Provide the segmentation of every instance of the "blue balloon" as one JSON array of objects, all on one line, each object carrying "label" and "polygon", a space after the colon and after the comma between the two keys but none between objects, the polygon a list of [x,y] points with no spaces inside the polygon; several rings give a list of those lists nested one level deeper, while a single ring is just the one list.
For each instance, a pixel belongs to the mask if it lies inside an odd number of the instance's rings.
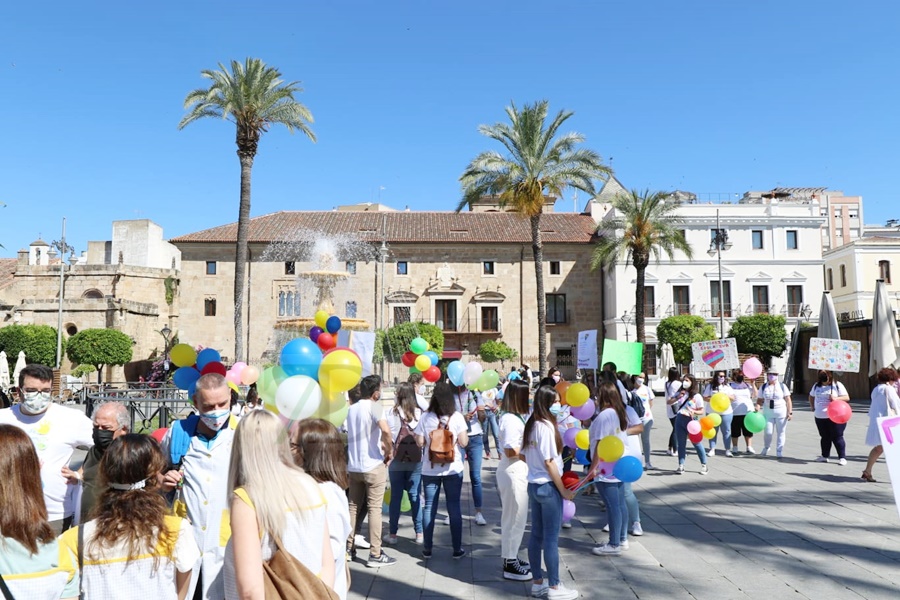
[{"label": "blue balloon", "polygon": [[432,366],[436,366],[437,365],[439,360],[439,356],[433,351],[427,351],[424,355],[428,356],[431,361]]},{"label": "blue balloon", "polygon": [[179,389],[186,390],[200,378],[200,372],[192,366],[180,367],[173,373],[173,381]]},{"label": "blue balloon", "polygon": [[196,392],[197,381],[193,381],[190,385],[187,390],[189,399],[194,400],[194,396]]},{"label": "blue balloon", "polygon": [[334,334],[338,332],[341,328],[341,320],[338,316],[334,315],[328,318],[326,322],[326,329],[329,333]]},{"label": "blue balloon", "polygon": [[206,348],[197,353],[196,366],[197,370],[200,371],[209,363],[214,362],[221,362],[221,356],[219,352],[212,348]]},{"label": "blue balloon", "polygon": [[319,368],[322,361],[322,352],[312,340],[304,338],[296,338],[287,343],[282,349],[280,357],[280,365],[288,376],[305,375],[318,381]]},{"label": "blue balloon", "polygon": [[643,467],[641,461],[637,457],[625,455],[618,459],[614,465],[613,470],[613,476],[623,482],[633,482],[638,480],[643,474]]},{"label": "blue balloon", "polygon": [[459,361],[452,361],[447,367],[447,375],[450,381],[455,385],[459,386],[464,384],[464,379],[465,365]]},{"label": "blue balloon", "polygon": [[588,451],[584,449],[578,449],[575,451],[575,455],[574,459],[577,464],[584,465],[590,465],[590,460],[588,457]]}]

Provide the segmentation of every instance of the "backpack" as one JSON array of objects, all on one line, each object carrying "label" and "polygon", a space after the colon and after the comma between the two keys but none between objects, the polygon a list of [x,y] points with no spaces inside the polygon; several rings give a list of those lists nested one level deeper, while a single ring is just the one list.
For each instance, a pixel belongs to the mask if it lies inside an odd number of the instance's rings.
[{"label": "backpack", "polygon": [[429,460],[432,464],[432,468],[436,464],[446,465],[454,461],[455,454],[453,434],[449,431],[447,422],[439,421],[438,426],[430,434],[430,438],[428,450]]},{"label": "backpack", "polygon": [[418,445],[412,432],[409,427],[409,423],[401,418],[401,426],[397,438],[395,448],[395,460],[402,463],[417,463],[421,462],[422,456],[422,452]]},{"label": "backpack", "polygon": [[645,413],[645,409],[643,401],[634,391],[629,391],[628,396],[627,405],[633,408],[639,418],[643,419]]}]

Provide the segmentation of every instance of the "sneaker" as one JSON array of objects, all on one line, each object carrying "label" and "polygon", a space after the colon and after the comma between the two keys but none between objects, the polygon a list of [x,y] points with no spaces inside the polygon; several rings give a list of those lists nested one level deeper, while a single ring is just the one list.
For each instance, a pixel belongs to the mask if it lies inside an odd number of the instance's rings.
[{"label": "sneaker", "polygon": [[602,529],[603,532],[609,532],[610,530],[609,524],[607,523]]},{"label": "sneaker", "polygon": [[654,470],[657,468],[652,465],[653,464],[648,463],[644,466],[644,470]]},{"label": "sneaker", "polygon": [[677,470],[677,472],[679,475],[684,473],[684,466],[683,464],[679,464]]},{"label": "sneaker", "polygon": [[357,534],[354,538],[354,543],[355,547],[362,549],[368,549],[371,547],[368,541],[361,535]]},{"label": "sneaker", "polygon": [[380,556],[376,557],[369,555],[368,560],[366,566],[370,568],[375,568],[393,565],[397,563],[396,559],[388,556],[386,553],[382,552]]},{"label": "sneaker", "polygon": [[669,449],[666,451],[666,455],[671,456],[676,456],[676,451],[671,449]]},{"label": "sneaker", "polygon": [[393,534],[387,536],[386,542],[389,544],[394,545],[398,544],[398,539],[397,535]]},{"label": "sneaker", "polygon": [[840,466],[844,466],[848,463],[847,462],[845,458],[840,458],[838,462],[838,463]]},{"label": "sneaker", "polygon": [[530,564],[526,561],[528,560],[523,560],[519,558],[516,559],[519,565],[523,568],[530,571]]},{"label": "sneaker", "polygon": [[725,455],[727,457],[733,457],[734,455],[731,450],[726,450]]},{"label": "sneaker", "polygon": [[432,556],[432,550],[430,549],[423,549],[422,552],[422,556],[426,559],[430,559]]},{"label": "sneaker", "polygon": [[707,453],[708,456],[714,456],[716,455],[716,451],[715,448],[710,448]]},{"label": "sneaker", "polygon": [[531,597],[542,597],[547,596],[549,588],[547,581],[546,580],[540,584],[532,584],[531,589]]},{"label": "sneaker", "polygon": [[762,456],[767,456],[769,449],[768,447],[764,447],[761,453],[759,454]]},{"label": "sneaker", "polygon": [[699,473],[702,475],[707,475],[709,471],[708,466],[709,465],[703,464],[702,463]]},{"label": "sneaker", "polygon": [[419,545],[420,545],[424,543],[424,537],[423,533],[417,533],[415,536],[415,543]]},{"label": "sneaker", "polygon": [[622,541],[621,541],[619,545],[619,549],[623,551],[627,551],[630,547],[630,543],[627,539]]},{"label": "sneaker", "polygon": [[573,600],[578,598],[579,594],[576,590],[565,587],[561,582],[556,588],[548,587],[548,595],[547,593],[548,600]]},{"label": "sneaker", "polygon": [[600,556],[616,556],[621,554],[621,549],[617,546],[613,546],[607,543],[605,543],[592,549],[592,554]]},{"label": "sneaker", "polygon": [[642,527],[639,521],[635,521],[632,528],[630,534],[634,536],[640,536],[644,535]]},{"label": "sneaker", "polygon": [[475,519],[475,523],[480,526],[484,526],[487,524],[485,519],[482,513],[478,512],[476,515]]},{"label": "sneaker", "polygon": [[503,561],[503,578],[508,580],[519,581],[526,581],[531,579],[532,575],[530,569],[525,568],[515,559],[508,559]]},{"label": "sneaker", "polygon": [[824,463],[828,463],[829,461],[830,460],[826,457],[819,455],[821,456],[817,456],[815,460],[817,462]]},{"label": "sneaker", "polygon": [[748,446],[746,452],[747,454],[751,455],[755,455],[756,453],[756,452],[752,447]]},{"label": "sneaker", "polygon": [[571,529],[572,527],[572,525],[570,521],[564,521],[561,526],[564,529]]},{"label": "sneaker", "polygon": [[448,516],[440,522],[444,525],[450,526],[450,517]]},{"label": "sneaker", "polygon": [[466,555],[466,551],[465,549],[461,549],[461,550],[453,552],[452,557],[454,560],[458,560],[462,558]]}]

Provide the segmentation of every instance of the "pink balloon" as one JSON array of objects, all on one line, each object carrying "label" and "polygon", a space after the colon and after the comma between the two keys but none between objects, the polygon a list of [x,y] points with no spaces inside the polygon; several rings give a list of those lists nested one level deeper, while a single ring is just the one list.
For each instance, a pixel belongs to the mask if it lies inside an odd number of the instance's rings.
[{"label": "pink balloon", "polygon": [[569,448],[574,450],[577,448],[575,440],[577,434],[580,429],[579,427],[571,427],[573,428],[566,429],[563,435],[563,442],[565,446]]},{"label": "pink balloon", "polygon": [[827,411],[829,419],[838,424],[843,424],[848,422],[852,415],[852,409],[848,403],[842,400],[835,400],[830,402]]},{"label": "pink balloon", "polygon": [[751,357],[744,362],[742,369],[744,376],[750,379],[756,379],[762,373],[763,367],[760,361],[756,357]]},{"label": "pink balloon", "polygon": [[562,520],[566,522],[571,520],[575,515],[576,510],[576,506],[574,502],[573,502],[564,498],[562,506]]},{"label": "pink balloon", "polygon": [[[245,362],[237,362],[232,365],[232,366],[230,370],[236,373],[239,377],[243,370],[247,365]],[[238,382],[235,383],[239,383],[239,380]]]},{"label": "pink balloon", "polygon": [[583,405],[576,407],[571,407],[570,414],[577,419],[582,420],[590,419],[593,415],[595,410],[595,406],[593,401],[589,399]]},{"label": "pink balloon", "polygon": [[232,383],[236,385],[241,385],[241,379],[240,374],[231,369],[227,372],[225,376],[227,381]]},{"label": "pink balloon", "polygon": [[687,430],[689,434],[693,434],[695,435],[701,433],[701,426],[699,422],[695,420],[693,420],[687,424]]}]

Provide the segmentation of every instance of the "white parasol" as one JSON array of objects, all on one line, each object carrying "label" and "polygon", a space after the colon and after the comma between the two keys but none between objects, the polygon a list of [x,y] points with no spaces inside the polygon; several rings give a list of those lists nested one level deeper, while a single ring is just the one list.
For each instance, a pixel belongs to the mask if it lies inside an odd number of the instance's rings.
[{"label": "white parasol", "polygon": [[0,390],[6,392],[10,386],[10,376],[9,367],[6,351],[0,351]]},{"label": "white parasol", "polygon": [[900,367],[900,336],[897,329],[896,321],[883,280],[878,279],[876,284],[872,323],[871,344],[869,356],[869,376],[873,376],[881,369],[889,366]]},{"label": "white parasol", "polygon": [[664,343],[661,349],[661,353],[660,362],[661,372],[666,371],[675,366],[674,353],[671,343]]},{"label": "white parasol", "polygon": [[19,375],[21,371],[25,368],[26,364],[26,359],[24,351],[19,351],[17,359],[14,369],[13,378],[13,385],[18,386]]},{"label": "white parasol", "polygon": [[841,339],[838,321],[830,292],[824,291],[820,308],[817,338],[836,339]]}]

